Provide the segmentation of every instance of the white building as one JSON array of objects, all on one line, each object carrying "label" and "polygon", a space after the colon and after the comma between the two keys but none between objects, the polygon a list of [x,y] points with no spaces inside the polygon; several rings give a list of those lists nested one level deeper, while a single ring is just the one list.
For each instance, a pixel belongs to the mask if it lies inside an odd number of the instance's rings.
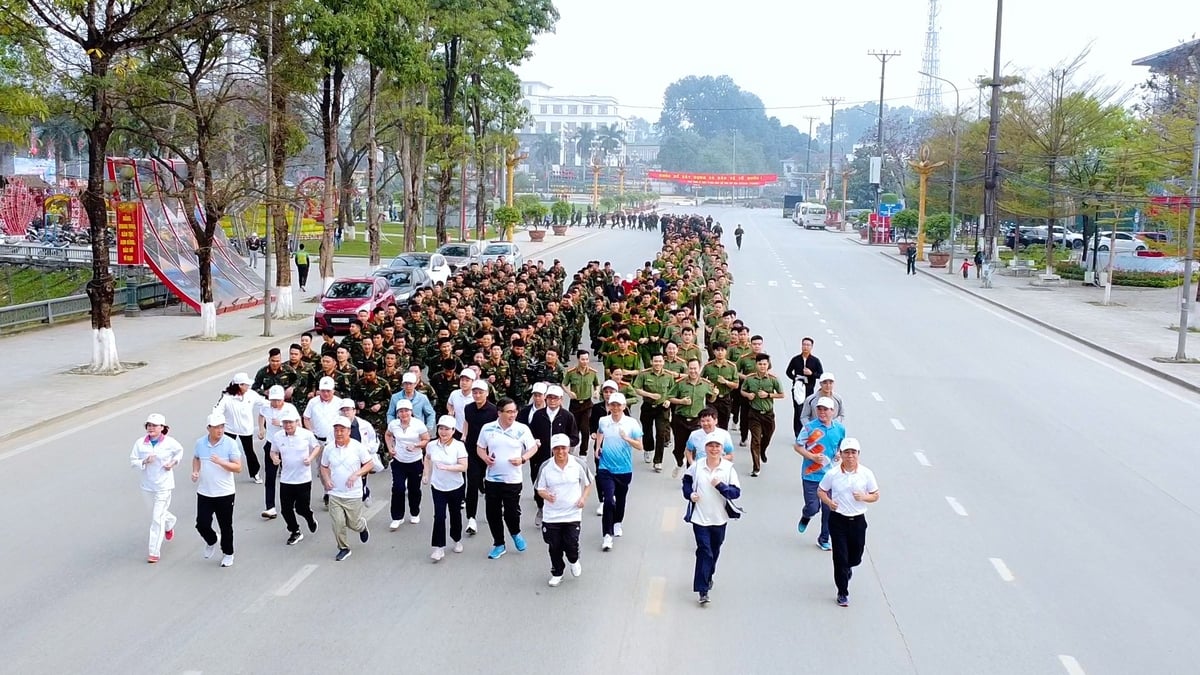
[{"label": "white building", "polygon": [[[611,96],[589,95],[562,95],[552,94],[550,85],[535,80],[521,83],[522,103],[532,119],[527,126],[521,130],[523,145],[530,143],[536,135],[551,134],[559,136],[561,149],[558,165],[581,166],[587,164],[590,159],[589,151],[585,148],[581,154],[577,145],[580,131],[615,127],[623,133],[628,133],[626,117],[622,117],[617,99]],[[610,153],[609,162],[614,162],[625,152],[623,147],[618,151]]]}]

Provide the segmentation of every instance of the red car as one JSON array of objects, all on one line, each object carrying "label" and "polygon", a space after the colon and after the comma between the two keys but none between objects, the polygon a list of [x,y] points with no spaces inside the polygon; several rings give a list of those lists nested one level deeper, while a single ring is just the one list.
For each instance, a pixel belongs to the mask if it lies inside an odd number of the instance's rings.
[{"label": "red car", "polygon": [[330,328],[337,332],[348,332],[350,323],[357,318],[358,311],[365,310],[373,313],[376,308],[385,308],[396,301],[386,278],[378,277],[350,277],[336,279],[321,298],[314,315],[314,328],[319,331]]}]

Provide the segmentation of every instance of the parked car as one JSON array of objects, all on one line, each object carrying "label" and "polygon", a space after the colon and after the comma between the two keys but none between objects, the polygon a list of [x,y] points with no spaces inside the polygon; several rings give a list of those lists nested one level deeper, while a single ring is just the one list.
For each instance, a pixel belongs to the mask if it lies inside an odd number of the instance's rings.
[{"label": "parked car", "polygon": [[[1082,235],[1074,232],[1061,226],[1056,225],[1051,229],[1053,238],[1055,245],[1068,248],[1077,249],[1083,248],[1084,243]],[[1035,239],[1041,240],[1037,243],[1044,245],[1048,236],[1046,226],[1040,226],[1032,228],[1035,232]]]},{"label": "parked car", "polygon": [[1014,236],[1011,230],[1005,237],[1005,245],[1011,249],[1022,248],[1038,244],[1045,244],[1045,238],[1044,234],[1040,236],[1034,227],[1021,227],[1017,230],[1019,233],[1017,239],[1018,246],[1014,244]]},{"label": "parked car", "polygon": [[434,283],[446,283],[451,273],[451,268],[445,257],[439,253],[405,252],[396,256],[386,267],[390,268],[409,267],[417,267],[423,269]]},{"label": "parked car", "polygon": [[437,253],[443,255],[453,271],[468,266],[474,262],[479,262],[482,249],[480,242],[450,242],[443,245],[437,249]]},{"label": "parked car", "polygon": [[396,301],[387,279],[377,276],[340,278],[335,280],[321,297],[315,312],[314,327],[318,332],[330,327],[337,332],[348,332],[350,323],[357,318],[358,311],[364,309],[371,312],[378,308],[383,308]]},{"label": "parked car", "polygon": [[491,241],[484,248],[481,254],[481,263],[491,262],[495,262],[501,259],[514,266],[518,266],[522,265],[524,261],[519,247],[516,243],[503,241]]},{"label": "parked car", "polygon": [[[1148,245],[1144,241],[1134,234],[1129,232],[1116,232],[1115,247],[1117,253],[1126,252],[1148,250]],[[1099,233],[1099,240],[1097,250],[1101,252],[1108,252],[1112,235],[1111,231],[1103,231]]]},{"label": "parked car", "polygon": [[372,275],[385,279],[390,287],[398,307],[405,307],[419,289],[433,287],[433,282],[425,271],[418,267],[390,267],[377,270]]}]

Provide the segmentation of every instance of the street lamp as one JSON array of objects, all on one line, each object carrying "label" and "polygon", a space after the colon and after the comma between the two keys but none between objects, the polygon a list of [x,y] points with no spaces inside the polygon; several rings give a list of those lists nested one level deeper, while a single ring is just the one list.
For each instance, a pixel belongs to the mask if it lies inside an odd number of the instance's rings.
[{"label": "street lamp", "polygon": [[956,203],[957,181],[959,162],[959,141],[960,137],[959,124],[961,111],[960,104],[960,93],[958,87],[951,81],[942,77],[919,71],[920,75],[949,84],[955,91],[955,113],[952,132],[954,140],[954,145],[952,163],[952,179],[950,201],[950,207],[952,226],[951,236],[950,257],[947,266],[947,274],[953,274],[953,264],[955,248],[955,235],[957,231],[956,212]]},{"label": "street lamp", "polygon": [[600,155],[601,155],[601,142],[597,139],[593,139],[590,144],[591,150],[591,167],[593,174],[592,207],[598,214],[599,194],[599,176],[602,166]]}]

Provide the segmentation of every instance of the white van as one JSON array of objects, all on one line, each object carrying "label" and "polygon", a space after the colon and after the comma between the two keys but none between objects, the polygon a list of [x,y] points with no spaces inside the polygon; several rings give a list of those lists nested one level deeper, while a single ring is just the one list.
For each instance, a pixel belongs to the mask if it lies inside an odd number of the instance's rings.
[{"label": "white van", "polygon": [[804,202],[796,205],[792,218],[794,223],[801,226],[805,229],[824,229],[826,225],[827,211],[826,206],[815,203]]}]

